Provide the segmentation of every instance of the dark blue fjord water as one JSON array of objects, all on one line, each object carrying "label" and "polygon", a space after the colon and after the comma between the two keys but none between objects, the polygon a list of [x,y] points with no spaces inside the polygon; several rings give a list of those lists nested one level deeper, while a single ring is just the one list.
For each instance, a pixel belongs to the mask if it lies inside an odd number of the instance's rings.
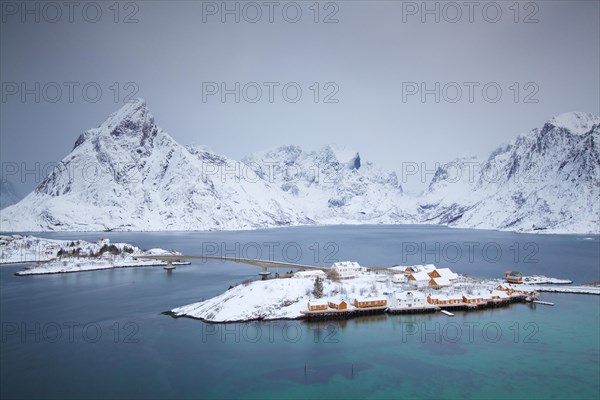
[{"label": "dark blue fjord water", "polygon": [[[557,303],[555,307],[516,304],[506,308],[458,314],[452,319],[441,315],[377,316],[320,324],[294,321],[212,325],[185,318],[174,319],[161,312],[219,294],[233,284],[257,277],[255,267],[199,260],[168,273],[159,267],[136,268],[43,276],[19,277],[12,275],[27,265],[0,265],[0,319],[1,324],[0,393],[2,398],[482,398],[599,398],[600,388],[600,296],[543,294],[541,299]],[[476,277],[500,277],[507,268],[573,280],[577,283],[600,281],[600,240],[598,236],[558,235],[534,235],[426,226],[334,226],[288,228],[241,232],[163,233],[93,233],[39,234],[44,237],[94,240],[101,237],[133,243],[145,248],[161,247],[191,254],[211,253],[232,256],[270,258],[325,266],[336,260],[356,260],[367,266],[384,266],[430,262]]]}]

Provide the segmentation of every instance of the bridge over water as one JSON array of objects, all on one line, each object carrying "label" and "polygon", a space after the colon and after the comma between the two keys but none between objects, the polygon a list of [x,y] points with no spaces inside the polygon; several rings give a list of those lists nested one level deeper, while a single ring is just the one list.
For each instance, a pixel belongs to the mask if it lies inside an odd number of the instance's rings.
[{"label": "bridge over water", "polygon": [[[258,275],[269,275],[270,273],[267,269],[293,269],[316,270],[327,272],[329,268],[310,265],[276,261],[252,259],[233,257],[212,256],[194,255],[149,255],[147,256],[138,256],[137,259],[148,259],[162,261],[167,263],[164,269],[171,270],[176,269],[173,265],[174,262],[180,262],[197,259],[204,260],[218,260],[252,265],[262,268]],[[379,270],[390,273],[394,272],[399,273],[400,271],[391,270],[387,267],[366,267],[370,270]]]}]

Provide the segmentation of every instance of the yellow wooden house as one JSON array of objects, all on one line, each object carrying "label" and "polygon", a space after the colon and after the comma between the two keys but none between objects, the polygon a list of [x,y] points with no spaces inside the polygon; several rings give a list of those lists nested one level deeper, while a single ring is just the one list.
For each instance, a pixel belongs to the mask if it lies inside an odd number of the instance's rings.
[{"label": "yellow wooden house", "polygon": [[309,311],[324,311],[328,309],[328,303],[325,301],[309,301],[307,305],[308,312]]},{"label": "yellow wooden house", "polygon": [[387,299],[381,298],[356,298],[354,301],[354,306],[358,308],[383,307],[387,305]]},{"label": "yellow wooden house", "polygon": [[508,283],[514,283],[521,284],[523,281],[523,274],[518,271],[514,271],[510,270],[512,271],[506,271],[505,274],[505,278]]},{"label": "yellow wooden house", "polygon": [[328,303],[329,307],[333,309],[340,310],[346,310],[348,306],[348,304],[343,300],[330,300]]}]

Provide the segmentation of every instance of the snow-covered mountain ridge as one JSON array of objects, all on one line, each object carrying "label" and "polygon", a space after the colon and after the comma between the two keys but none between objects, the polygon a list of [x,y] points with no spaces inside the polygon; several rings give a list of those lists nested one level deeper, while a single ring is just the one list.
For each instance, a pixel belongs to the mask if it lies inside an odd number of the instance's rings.
[{"label": "snow-covered mountain ridge", "polygon": [[477,168],[466,168],[474,164],[461,159],[451,165],[455,168],[457,164],[463,167],[462,173],[453,174],[461,178],[455,182],[443,177],[449,172],[443,167],[438,170],[424,195],[418,201],[418,211],[424,221],[463,227],[520,231],[543,231],[573,233],[598,233],[600,229],[600,118],[591,114],[575,113],[565,113],[548,121],[541,129],[537,128],[492,152],[487,160],[474,163]]},{"label": "snow-covered mountain ridge", "polygon": [[144,100],[138,99],[125,105],[97,128],[91,129],[79,136],[72,150],[35,190],[19,202],[2,210],[0,214],[0,230],[4,231],[205,230],[232,230],[308,224],[411,223],[438,223],[456,226],[527,231],[543,229],[548,232],[598,233],[600,165],[599,136],[600,118],[590,114],[568,113],[553,118],[543,126],[494,151],[487,160],[457,159],[458,168],[475,163],[459,180],[451,179],[449,165],[440,167],[423,195],[415,198],[405,195],[395,172],[384,170],[361,158],[358,152],[330,145],[314,151],[306,151],[297,146],[282,146],[259,152],[237,161],[198,146],[182,146],[157,125]]}]

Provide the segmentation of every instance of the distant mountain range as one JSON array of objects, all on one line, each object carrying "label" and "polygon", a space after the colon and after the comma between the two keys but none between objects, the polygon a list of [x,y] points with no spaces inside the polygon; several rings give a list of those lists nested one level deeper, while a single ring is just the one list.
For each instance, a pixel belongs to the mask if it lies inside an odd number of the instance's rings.
[{"label": "distant mountain range", "polygon": [[[127,230],[136,231],[189,230],[232,230],[308,224],[413,223],[447,224],[452,226],[523,231],[598,233],[600,224],[600,153],[599,146],[600,118],[591,114],[567,113],[554,118],[508,145],[498,148],[486,160],[460,159],[439,168],[425,192],[417,197],[405,195],[394,171],[384,170],[362,159],[357,152],[330,145],[309,153],[296,146],[283,146],[256,153],[238,162],[202,147],[181,145],[156,125],[145,101],[138,99],[121,108],[97,128],[86,131],[77,140],[73,149],[38,187],[21,201],[1,210],[0,229],[4,231],[85,231]],[[2,186],[2,205],[11,201]]]}]

